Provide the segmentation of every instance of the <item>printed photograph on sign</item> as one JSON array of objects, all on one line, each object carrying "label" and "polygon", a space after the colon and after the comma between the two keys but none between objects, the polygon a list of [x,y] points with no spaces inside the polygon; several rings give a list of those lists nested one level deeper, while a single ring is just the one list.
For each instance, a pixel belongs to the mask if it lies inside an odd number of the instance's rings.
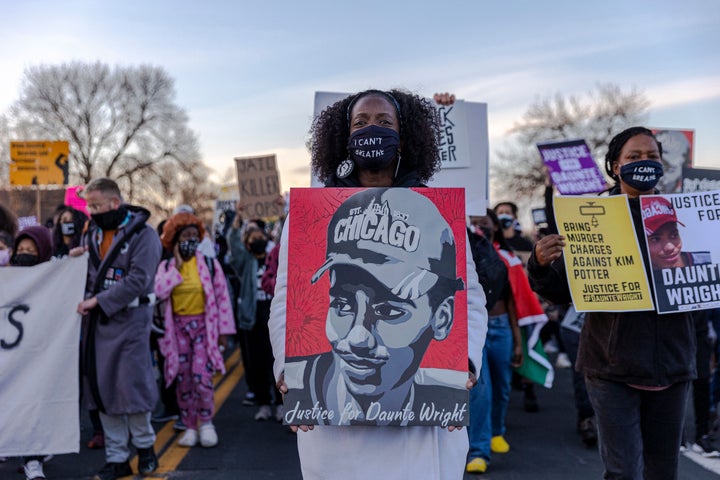
[{"label": "printed photograph on sign", "polygon": [[660,193],[665,194],[678,193],[683,191],[682,184],[682,179],[683,167],[693,167],[693,154],[694,130],[672,129],[656,128],[658,129],[651,129],[657,140],[662,146],[662,151],[663,175],[658,183],[656,187]]},{"label": "printed photograph on sign", "polygon": [[563,257],[573,303],[578,312],[597,311],[634,311],[654,309],[648,278],[629,209],[627,195],[618,195],[607,197],[554,196],[554,210],[559,233],[564,236],[566,245],[563,249]]},{"label": "printed photograph on sign", "polygon": [[284,424],[398,426],[468,424],[468,392],[465,387],[468,375],[467,295],[464,199],[462,189],[399,188],[329,189],[292,189],[290,197],[285,381],[289,390],[285,397]]},{"label": "printed photograph on sign", "polygon": [[584,139],[567,141],[537,144],[537,147],[546,166],[551,180],[561,195],[575,195],[589,193],[595,193],[605,190],[606,182]]},{"label": "printed photograph on sign", "polygon": [[652,271],[658,313],[663,313],[720,307],[720,244],[718,240],[720,233],[720,190],[706,192],[645,196],[640,197],[645,235]]}]

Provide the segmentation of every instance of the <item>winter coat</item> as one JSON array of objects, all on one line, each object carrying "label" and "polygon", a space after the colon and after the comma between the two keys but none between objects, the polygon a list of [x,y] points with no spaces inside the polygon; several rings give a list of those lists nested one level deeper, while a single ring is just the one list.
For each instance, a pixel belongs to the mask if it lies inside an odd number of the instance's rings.
[{"label": "winter coat", "polygon": [[[226,281],[221,267],[218,261],[204,256],[198,249],[195,254],[198,272],[205,296],[204,316],[207,335],[204,340],[206,350],[213,367],[217,371],[225,373],[225,368],[222,354],[218,347],[218,339],[220,335],[230,335],[236,333],[232,309]],[[182,283],[183,279],[180,273],[175,267],[176,259],[172,258],[161,263],[155,276],[155,293],[159,300],[165,300],[163,309],[165,334],[158,342],[160,350],[165,359],[165,382],[168,387],[177,375],[179,366],[177,337],[175,327],[171,297],[172,292],[175,287]],[[214,275],[212,279],[208,262],[214,262]]]},{"label": "winter coat", "polygon": [[238,310],[237,317],[238,327],[243,330],[252,330],[256,322],[257,302],[257,291],[258,261],[256,257],[250,252],[246,248],[242,240],[242,233],[241,229],[231,228],[228,234],[227,240],[231,255],[229,263],[236,273],[240,281],[240,289],[238,293]]},{"label": "winter coat", "polygon": [[[146,209],[125,205],[131,213],[128,222],[120,226],[104,259],[100,261],[97,240],[98,226],[92,221],[84,238],[90,254],[86,291],[86,299],[96,295],[98,306],[83,319],[84,385],[83,391],[88,408],[97,408],[112,416],[150,412],[155,408],[158,393],[149,346],[150,330],[154,307],[148,301],[148,295],[153,292],[153,281],[162,250],[158,235],[153,228],[146,224],[149,214]],[[118,253],[114,260],[109,262],[114,251]],[[127,239],[126,234],[136,229]],[[99,287],[93,290],[97,279]],[[138,306],[130,305],[134,300]]]}]

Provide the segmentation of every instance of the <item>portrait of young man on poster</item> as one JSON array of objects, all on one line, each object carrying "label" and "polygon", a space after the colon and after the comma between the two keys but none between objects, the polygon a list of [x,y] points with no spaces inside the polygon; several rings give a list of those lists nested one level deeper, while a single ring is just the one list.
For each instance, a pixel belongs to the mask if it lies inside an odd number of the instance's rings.
[{"label": "portrait of young man on poster", "polygon": [[457,271],[456,235],[434,203],[425,196],[407,188],[375,188],[357,192],[342,202],[332,215],[328,227],[324,262],[318,265],[310,279],[313,289],[320,289],[320,279],[327,279],[328,289],[313,294],[324,300],[325,319],[324,332],[330,348],[323,353],[298,357],[287,356],[285,377],[289,388],[285,401],[285,422],[294,424],[363,425],[467,425],[467,365],[458,370],[420,367],[431,343],[447,341],[456,321],[455,295],[465,289],[465,283]]}]

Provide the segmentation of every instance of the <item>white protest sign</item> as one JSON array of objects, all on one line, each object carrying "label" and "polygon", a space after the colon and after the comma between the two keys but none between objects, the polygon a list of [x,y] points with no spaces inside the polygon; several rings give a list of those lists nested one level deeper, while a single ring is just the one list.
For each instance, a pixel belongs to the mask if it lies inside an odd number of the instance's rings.
[{"label": "white protest sign", "polygon": [[[451,106],[447,107],[436,105],[432,99],[427,100],[438,108],[441,124],[439,151],[442,164],[441,168],[427,184],[431,187],[465,187],[466,214],[484,216],[488,207],[488,179],[489,149],[487,111],[487,104],[458,100]],[[349,96],[349,93],[327,92],[315,92],[314,116],[318,116],[327,107]],[[311,179],[311,186],[316,187],[322,186],[322,182],[314,176]]]},{"label": "white protest sign", "polygon": [[87,272],[87,255],[42,264],[32,267],[8,267],[0,268],[0,383],[0,403],[2,410],[0,417],[0,456],[15,456],[71,453],[79,451],[79,366],[80,317],[76,310],[78,303],[82,301]]}]

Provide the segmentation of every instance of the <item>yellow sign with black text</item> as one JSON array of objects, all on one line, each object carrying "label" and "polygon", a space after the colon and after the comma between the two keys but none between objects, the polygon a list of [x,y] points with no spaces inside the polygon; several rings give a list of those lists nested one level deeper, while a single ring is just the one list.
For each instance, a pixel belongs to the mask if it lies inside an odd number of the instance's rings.
[{"label": "yellow sign with black text", "polygon": [[10,143],[10,186],[51,185],[67,185],[69,173],[69,143],[65,141],[15,141]]},{"label": "yellow sign with black text", "polygon": [[565,266],[574,306],[578,312],[597,311],[630,311],[653,310],[654,306],[647,276],[630,212],[627,198],[624,194],[610,197],[560,196],[554,198],[554,207],[559,233],[565,237],[563,252]]}]

